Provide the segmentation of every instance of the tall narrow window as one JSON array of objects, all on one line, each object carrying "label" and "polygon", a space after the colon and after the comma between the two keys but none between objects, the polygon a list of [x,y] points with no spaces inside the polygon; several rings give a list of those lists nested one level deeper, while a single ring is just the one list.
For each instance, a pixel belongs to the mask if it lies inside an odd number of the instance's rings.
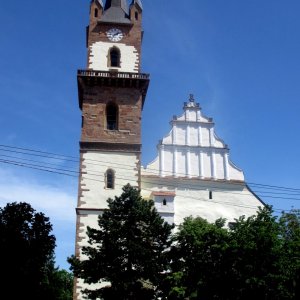
[{"label": "tall narrow window", "polygon": [[110,130],[117,130],[118,128],[118,108],[115,104],[111,103],[107,105],[106,109],[106,113],[107,129]]},{"label": "tall narrow window", "polygon": [[116,47],[114,47],[110,49],[109,54],[109,66],[112,67],[120,67],[120,50]]},{"label": "tall narrow window", "polygon": [[209,191],[209,199],[212,200],[213,198],[213,192],[211,191]]},{"label": "tall narrow window", "polygon": [[94,13],[94,17],[97,18],[98,16],[98,10],[99,9],[95,8]]},{"label": "tall narrow window", "polygon": [[113,170],[112,169],[108,169],[106,172],[106,188],[110,189],[114,189],[115,181],[115,174]]},{"label": "tall narrow window", "polygon": [[135,19],[138,20],[138,12],[135,12]]},{"label": "tall narrow window", "polygon": [[167,204],[167,200],[165,199],[163,199],[163,205],[166,206]]}]

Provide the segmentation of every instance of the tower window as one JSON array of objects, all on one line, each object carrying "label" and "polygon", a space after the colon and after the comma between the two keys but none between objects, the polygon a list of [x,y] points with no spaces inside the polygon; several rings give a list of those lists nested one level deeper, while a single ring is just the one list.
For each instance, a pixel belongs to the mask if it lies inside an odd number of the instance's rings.
[{"label": "tower window", "polygon": [[209,199],[212,200],[213,198],[213,192],[211,191],[209,191]]},{"label": "tower window", "polygon": [[106,182],[106,188],[109,189],[114,189],[115,181],[115,173],[112,169],[108,169],[106,172],[105,180]]},{"label": "tower window", "polygon": [[136,13],[135,11],[135,20],[138,20],[138,16],[139,16],[137,11]]},{"label": "tower window", "polygon": [[97,18],[98,16],[98,10],[99,9],[95,8],[94,13],[94,17]]},{"label": "tower window", "polygon": [[111,103],[112,104],[108,104],[106,108],[106,116],[107,126],[106,126],[108,130],[117,130],[118,128],[118,108],[115,104]]},{"label": "tower window", "polygon": [[116,47],[114,47],[110,49],[109,54],[109,66],[112,67],[120,67],[120,55],[121,57],[120,50]]},{"label": "tower window", "polygon": [[163,199],[163,205],[166,206],[167,204],[167,200],[165,199]]}]

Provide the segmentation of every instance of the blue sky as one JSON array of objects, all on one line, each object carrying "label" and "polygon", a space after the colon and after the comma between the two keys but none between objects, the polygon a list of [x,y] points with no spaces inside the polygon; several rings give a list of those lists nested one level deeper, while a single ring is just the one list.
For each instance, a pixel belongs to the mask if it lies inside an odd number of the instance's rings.
[{"label": "blue sky", "polygon": [[[151,74],[151,82],[143,114],[143,164],[149,163],[156,155],[157,141],[169,132],[171,116],[181,114],[183,102],[188,100],[188,94],[193,93],[206,115],[213,117],[216,123],[216,132],[230,146],[232,162],[244,170],[247,181],[259,183],[300,188],[300,141],[299,137],[300,121],[300,21],[299,16],[300,2],[296,0],[283,1],[275,0],[193,0],[187,1],[143,0],[144,11],[143,72]],[[85,27],[88,23],[89,0],[60,0],[44,1],[28,0],[24,1],[1,1],[0,6],[0,97],[1,101],[0,144],[40,150],[78,157],[81,119],[77,96],[76,70],[86,67]],[[9,201],[29,201],[38,210],[44,211],[51,219],[57,239],[57,263],[63,267],[67,267],[65,260],[74,250],[75,228],[75,209],[77,198],[77,179],[60,175],[50,174],[0,163],[0,207]],[[277,208],[299,208],[299,201],[264,197],[263,200]],[[58,163],[63,168],[71,167],[70,162],[42,158],[42,163]],[[0,159],[6,155],[21,155],[5,151],[0,147]],[[75,162],[71,168],[79,168]],[[299,194],[292,198],[300,198]]]}]

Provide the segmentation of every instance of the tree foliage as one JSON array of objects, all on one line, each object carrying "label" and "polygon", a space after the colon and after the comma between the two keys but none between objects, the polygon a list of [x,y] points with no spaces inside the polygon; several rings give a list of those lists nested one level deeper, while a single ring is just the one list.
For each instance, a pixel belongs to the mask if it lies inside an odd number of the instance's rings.
[{"label": "tree foliage", "polygon": [[258,211],[256,216],[238,218],[231,229],[224,229],[224,220],[217,220],[215,224],[211,224],[200,218],[187,218],[180,227],[174,238],[174,243],[170,252],[171,265],[170,272],[165,284],[164,299],[220,299],[225,300],[238,299],[297,299],[299,295],[300,223],[299,212],[285,213],[278,219],[273,216],[271,207],[266,207]]},{"label": "tree foliage", "polygon": [[184,299],[188,296],[192,299],[200,299],[198,295],[202,295],[203,299],[209,299],[214,291],[216,286],[221,289],[224,273],[224,255],[229,245],[229,238],[226,229],[223,228],[225,220],[221,219],[212,224],[201,218],[197,218],[187,217],[183,224],[179,226],[179,231],[175,234],[173,245],[169,253],[171,274],[167,278],[163,286],[163,291],[166,292],[167,299]]},{"label": "tree foliage", "polygon": [[71,296],[67,296],[72,294],[72,284],[70,276],[65,273],[66,271],[60,270],[54,267],[54,260],[55,238],[52,234],[52,225],[47,217],[42,213],[37,213],[28,203],[11,203],[0,209],[0,257],[1,261],[0,276],[0,286],[3,299],[60,300],[72,300]]},{"label": "tree foliage", "polygon": [[83,253],[88,259],[81,261],[73,257],[69,260],[74,271],[75,276],[83,278],[86,283],[107,283],[105,288],[94,290],[89,289],[85,291],[90,299],[111,299],[116,300],[153,299],[157,287],[166,268],[166,259],[165,252],[170,245],[170,234],[173,227],[166,223],[159,215],[154,207],[153,201],[146,201],[142,199],[138,190],[128,185],[123,188],[123,192],[121,196],[114,199],[108,199],[109,210],[105,211],[98,219],[99,229],[88,228],[87,232],[90,246],[83,248]]},{"label": "tree foliage", "polygon": [[98,283],[106,283],[102,289],[89,289],[85,291],[89,299],[102,299],[125,300],[129,299],[200,300],[245,300],[255,298],[265,300],[288,300],[300,298],[299,290],[300,274],[300,211],[294,211],[275,217],[271,207],[260,208],[256,215],[248,218],[242,216],[229,228],[225,226],[225,219],[218,219],[212,224],[199,217],[195,218],[187,217],[170,238],[171,226],[165,223],[159,216],[152,201],[144,201],[136,189],[126,185],[121,196],[108,200],[109,208],[98,220],[99,229],[88,228],[87,233],[90,245],[83,248],[83,253],[88,259],[81,261],[74,257],[70,259],[75,274],[89,284]]},{"label": "tree foliage", "polygon": [[52,230],[52,226],[47,217],[43,213],[38,213],[27,203],[14,203],[8,204],[4,208],[0,208],[0,250],[1,266],[0,277],[1,291],[10,296],[11,299],[25,298],[32,299],[41,299],[44,292],[44,287],[43,283],[46,277],[47,269],[49,264],[53,258],[55,243],[55,237],[50,234]]},{"label": "tree foliage", "polygon": [[49,269],[47,276],[47,282],[45,283],[47,292],[47,294],[43,300],[72,300],[73,298],[73,280],[74,282],[73,274],[63,269],[56,268],[52,265]]}]

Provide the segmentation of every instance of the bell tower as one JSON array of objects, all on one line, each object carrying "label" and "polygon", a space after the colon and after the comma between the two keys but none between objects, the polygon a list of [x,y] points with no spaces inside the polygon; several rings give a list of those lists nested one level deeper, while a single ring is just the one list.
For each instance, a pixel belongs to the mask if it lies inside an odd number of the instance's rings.
[{"label": "bell tower", "polygon": [[[83,70],[78,70],[77,78],[78,84],[79,106],[82,113],[82,122],[80,146],[80,169],[77,214],[76,243],[76,256],[82,259],[81,248],[87,244],[86,233],[87,226],[96,227],[98,215],[107,208],[107,199],[121,194],[123,186],[129,183],[133,186],[140,186],[141,127],[142,111],[146,96],[149,83],[149,75],[141,72],[141,48],[143,33],[141,24],[143,9],[141,0],[132,0],[128,8],[127,0],[106,0],[105,6],[103,0],[92,0],[90,6],[90,20],[86,31],[87,61],[87,68]],[[76,279],[74,299],[83,299],[80,291],[86,287],[81,280]]]}]

